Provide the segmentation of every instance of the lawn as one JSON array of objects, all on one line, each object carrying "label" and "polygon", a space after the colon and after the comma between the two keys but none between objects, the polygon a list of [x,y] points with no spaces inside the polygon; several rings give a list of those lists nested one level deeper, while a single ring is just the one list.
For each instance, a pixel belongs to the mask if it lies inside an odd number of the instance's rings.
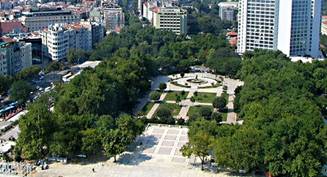
[{"label": "lawn", "polygon": [[196,116],[196,117],[201,116],[201,115],[200,111],[202,107],[207,107],[211,109],[213,112],[213,107],[211,106],[204,106],[200,105],[202,106],[191,106],[187,114],[190,118],[191,117]]},{"label": "lawn", "polygon": [[181,99],[181,100],[185,100],[188,94],[188,92],[184,92],[184,94],[182,94],[182,92],[175,91],[173,92],[168,92],[165,98],[165,100],[173,101],[177,101],[176,100],[177,95],[179,95]]},{"label": "lawn", "polygon": [[175,104],[164,103],[160,104],[157,110],[161,109],[159,108],[165,106],[172,111],[172,115],[175,116],[177,116],[179,113],[181,109],[181,108],[180,106],[176,104]]},{"label": "lawn", "polygon": [[196,97],[196,95],[194,95],[194,97],[196,102],[207,103],[212,103],[213,101],[216,97],[216,93],[210,93],[198,92]]},{"label": "lawn", "polygon": [[139,114],[140,115],[148,115],[146,114],[150,111],[154,104],[153,102],[149,102],[144,106]]},{"label": "lawn", "polygon": [[222,116],[222,120],[224,121],[227,121],[227,113],[224,113],[220,112]]}]

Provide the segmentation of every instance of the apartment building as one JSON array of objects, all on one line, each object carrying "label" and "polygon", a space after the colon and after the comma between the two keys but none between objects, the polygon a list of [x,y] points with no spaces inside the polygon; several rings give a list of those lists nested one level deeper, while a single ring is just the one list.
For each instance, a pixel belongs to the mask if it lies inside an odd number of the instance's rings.
[{"label": "apartment building", "polygon": [[154,12],[153,17],[153,25],[156,29],[169,30],[177,34],[177,35],[186,34],[187,32],[187,11],[181,8],[177,7],[162,7],[160,8],[154,8],[152,11]]},{"label": "apartment building", "polygon": [[218,4],[219,8],[219,16],[221,20],[232,21],[236,20],[236,15],[238,7],[238,3],[236,2],[221,2]]},{"label": "apartment building", "polygon": [[104,17],[104,23],[106,31],[109,32],[115,31],[118,32],[124,27],[125,23],[125,17],[122,8],[115,4],[111,4],[111,3],[109,4],[102,4],[103,11]]},{"label": "apartment building", "polygon": [[18,42],[11,39],[5,39],[1,38],[0,41],[0,74],[5,75],[14,75],[23,69],[27,67],[33,66],[32,65],[32,48],[30,43]]},{"label": "apartment building", "polygon": [[69,49],[80,49],[86,51],[90,51],[95,44],[103,39],[104,35],[104,31],[103,26],[94,22],[79,22],[81,23],[67,24],[57,24],[51,25],[45,30],[41,31],[42,45],[43,55],[54,60],[61,60],[66,58]]},{"label": "apartment building", "polygon": [[42,10],[40,11],[23,12],[21,17],[19,19],[23,24],[23,25],[27,27],[30,32],[35,31],[41,30],[46,28],[50,25],[57,23],[70,23],[79,22],[80,18],[72,13],[71,11],[65,10]]},{"label": "apartment building", "polygon": [[288,56],[310,56],[316,58],[320,57],[321,53],[319,49],[319,45],[320,41],[319,37],[320,33],[321,9],[321,0],[241,0],[239,4],[238,23],[239,21],[238,34],[238,45],[237,52],[241,54],[247,51],[252,51],[255,49],[260,49],[279,50]]}]

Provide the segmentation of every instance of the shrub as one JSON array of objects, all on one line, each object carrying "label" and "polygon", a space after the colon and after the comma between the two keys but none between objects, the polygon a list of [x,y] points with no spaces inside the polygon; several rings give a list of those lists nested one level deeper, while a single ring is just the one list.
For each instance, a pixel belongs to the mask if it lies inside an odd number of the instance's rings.
[{"label": "shrub", "polygon": [[216,108],[220,110],[224,109],[227,103],[227,100],[223,97],[216,97],[213,102],[212,104],[214,108]]},{"label": "shrub", "polygon": [[153,91],[150,95],[150,99],[156,101],[160,99],[161,93],[156,91],[154,93]]}]

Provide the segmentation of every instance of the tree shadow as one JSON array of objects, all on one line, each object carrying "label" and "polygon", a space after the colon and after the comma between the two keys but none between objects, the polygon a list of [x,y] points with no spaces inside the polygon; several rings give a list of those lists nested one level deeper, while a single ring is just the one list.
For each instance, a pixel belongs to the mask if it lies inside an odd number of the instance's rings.
[{"label": "tree shadow", "polygon": [[130,151],[123,153],[125,154],[120,155],[119,160],[118,158],[117,163],[125,165],[137,165],[143,162],[151,159],[151,156],[147,155],[144,151],[153,147],[158,144],[158,138],[152,135],[145,135],[147,136],[142,135],[142,136],[137,137],[136,141],[129,147]]},{"label": "tree shadow", "polygon": [[151,156],[144,154],[143,154],[139,152],[137,152],[127,153],[129,152],[122,154],[117,161],[118,164],[129,165],[137,165],[143,162],[151,159]]}]

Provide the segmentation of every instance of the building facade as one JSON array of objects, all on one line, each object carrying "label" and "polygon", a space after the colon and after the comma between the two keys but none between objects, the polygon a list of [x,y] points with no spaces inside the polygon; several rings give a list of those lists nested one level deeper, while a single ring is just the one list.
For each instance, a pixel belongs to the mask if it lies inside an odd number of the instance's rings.
[{"label": "building facade", "polygon": [[46,11],[26,12],[22,12],[22,16],[19,20],[27,27],[30,32],[35,31],[41,30],[46,28],[50,25],[57,23],[70,23],[79,22],[80,18],[72,13],[71,11],[63,10],[50,10]]},{"label": "building facade", "polygon": [[239,24],[238,33],[239,35],[237,52],[241,54],[247,51],[252,51],[255,49],[260,49],[279,50],[288,56],[303,56],[320,57],[321,53],[319,49],[319,45],[320,41],[319,37],[320,33],[321,9],[321,0],[241,0],[239,3],[239,9],[238,20]]},{"label": "building facade", "polygon": [[327,21],[323,22],[322,23],[321,30],[321,34],[326,35],[327,35]]},{"label": "building facade", "polygon": [[0,74],[5,75],[14,75],[23,69],[32,66],[32,48],[30,43],[18,42],[14,41],[6,42],[2,41],[1,43],[0,41]]},{"label": "building facade", "polygon": [[321,34],[323,35],[327,35],[327,16],[322,16],[321,30]]},{"label": "building facade", "polygon": [[173,32],[177,34],[177,35],[186,34],[187,32],[187,11],[178,7],[160,7],[162,8],[157,8],[153,9],[154,14],[153,15],[153,26],[157,29],[168,30]]},{"label": "building facade", "polygon": [[125,17],[122,8],[114,4],[103,4],[102,7],[103,7],[104,21],[104,25],[107,32],[111,32],[114,31],[118,32],[124,27],[125,23]]},{"label": "building facade", "polygon": [[252,51],[255,49],[269,49],[274,50],[277,48],[278,30],[278,0],[239,0],[238,27],[238,43],[237,52],[242,54],[246,51]]},{"label": "building facade", "polygon": [[222,2],[218,4],[219,8],[219,16],[221,20],[233,21],[236,20],[236,16],[238,7],[238,3],[236,2]]},{"label": "building facade", "polygon": [[310,56],[316,58],[321,56],[320,47],[321,14],[322,2],[321,0],[280,0],[279,5],[279,20],[278,31],[280,31],[278,37],[278,44],[277,49],[281,51],[288,56]]},{"label": "building facade", "polygon": [[102,40],[104,36],[104,31],[103,26],[94,22],[79,22],[81,23],[69,24],[58,24],[50,25],[48,29],[41,31],[42,47],[43,55],[56,61],[61,60],[66,58],[69,49],[80,49],[86,51],[91,51],[93,46],[98,42]]}]

